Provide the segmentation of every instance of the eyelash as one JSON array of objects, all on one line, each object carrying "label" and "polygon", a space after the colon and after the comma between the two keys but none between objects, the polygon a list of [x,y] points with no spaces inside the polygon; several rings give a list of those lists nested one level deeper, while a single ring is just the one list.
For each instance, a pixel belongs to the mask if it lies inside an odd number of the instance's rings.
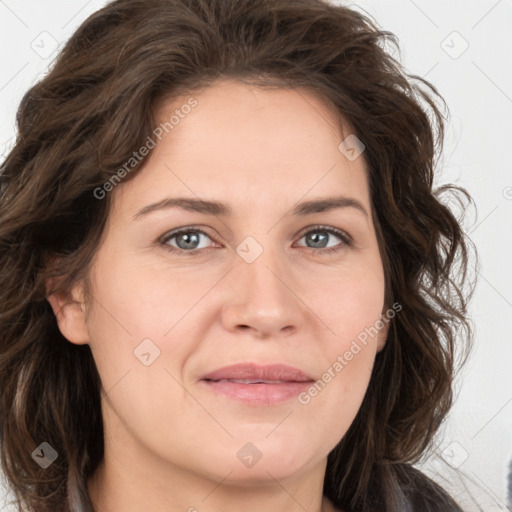
[{"label": "eyelash", "polygon": [[[331,234],[336,236],[342,240],[342,244],[334,247],[317,249],[309,247],[305,247],[306,249],[310,249],[315,252],[319,252],[324,255],[329,255],[337,252],[343,249],[345,246],[350,247],[352,246],[352,238],[346,233],[336,228],[319,225],[317,225],[306,231],[301,234],[300,239],[313,232],[322,232]],[[180,252],[185,253],[191,256],[195,255],[201,252],[213,248],[186,250],[170,246],[168,242],[172,239],[184,233],[190,233],[190,232],[203,234],[211,239],[211,237],[203,230],[191,226],[186,228],[171,232],[164,236],[160,241],[161,245],[163,245],[165,249],[171,252]]]}]

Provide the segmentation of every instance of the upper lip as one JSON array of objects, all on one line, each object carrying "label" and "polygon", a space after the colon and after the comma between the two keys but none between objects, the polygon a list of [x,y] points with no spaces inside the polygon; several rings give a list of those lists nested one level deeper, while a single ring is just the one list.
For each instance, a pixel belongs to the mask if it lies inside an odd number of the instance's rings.
[{"label": "upper lip", "polygon": [[290,366],[281,364],[259,365],[255,363],[239,363],[223,367],[217,370],[207,374],[202,377],[203,380],[240,379],[257,379],[265,381],[300,382],[312,381],[314,379],[297,368]]}]

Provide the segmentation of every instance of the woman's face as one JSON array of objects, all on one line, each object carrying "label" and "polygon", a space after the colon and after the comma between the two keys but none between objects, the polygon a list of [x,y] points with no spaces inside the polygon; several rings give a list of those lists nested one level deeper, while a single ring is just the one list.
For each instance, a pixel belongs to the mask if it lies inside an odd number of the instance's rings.
[{"label": "woman's face", "polygon": [[[364,155],[356,158],[359,147],[338,149],[350,131],[339,132],[336,118],[328,106],[305,90],[267,90],[224,80],[195,96],[197,106],[181,109],[178,123],[151,149],[148,162],[136,178],[116,186],[104,240],[94,259],[91,275],[93,301],[86,317],[76,310],[59,323],[65,336],[74,343],[89,343],[103,384],[102,405],[106,431],[106,453],[135,464],[178,468],[219,482],[229,474],[230,482],[279,480],[320,467],[353,422],[367,388],[376,353],[384,345],[385,327],[376,335],[362,335],[377,324],[384,310],[384,275],[372,218]],[[258,365],[288,365],[301,371],[312,382],[289,384],[297,377],[269,373],[274,384],[233,383],[229,380],[249,374],[227,374],[227,382],[208,383],[202,377],[226,366],[243,363]],[[158,109],[158,122],[165,122],[190,99],[187,95]],[[348,200],[328,209],[308,203],[342,196]],[[224,205],[202,209],[195,203],[200,200]],[[186,203],[169,204],[178,198],[190,200]],[[72,293],[82,298],[79,285]]]}]

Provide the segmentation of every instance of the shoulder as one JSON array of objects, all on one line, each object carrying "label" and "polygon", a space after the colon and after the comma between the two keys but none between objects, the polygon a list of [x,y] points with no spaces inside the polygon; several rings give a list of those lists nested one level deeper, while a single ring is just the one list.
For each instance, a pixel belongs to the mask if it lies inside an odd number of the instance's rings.
[{"label": "shoulder", "polygon": [[[440,485],[425,474],[410,464],[404,463],[399,464],[393,464],[393,468],[394,478],[387,483],[391,486],[388,490],[387,494],[390,506],[390,510],[398,510],[401,512],[464,512],[446,490]],[[323,512],[351,512],[335,505],[324,495],[323,508]]]},{"label": "shoulder", "polygon": [[461,508],[444,488],[418,469],[410,465],[406,465],[400,479],[400,485],[406,504],[405,510],[408,512],[464,512]]}]

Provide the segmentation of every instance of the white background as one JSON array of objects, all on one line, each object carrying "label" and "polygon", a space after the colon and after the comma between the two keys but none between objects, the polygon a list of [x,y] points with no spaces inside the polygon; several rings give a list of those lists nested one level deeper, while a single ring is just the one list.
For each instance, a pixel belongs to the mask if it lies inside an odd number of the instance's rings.
[{"label": "white background", "polygon": [[[447,102],[451,115],[448,126],[444,157],[437,182],[453,182],[466,188],[477,202],[477,213],[468,218],[466,226],[480,254],[479,282],[472,305],[475,333],[475,346],[470,360],[461,376],[458,398],[443,432],[439,435],[437,449],[422,467],[453,493],[467,512],[512,510],[512,502],[507,502],[506,478],[508,464],[512,459],[512,341],[508,321],[512,316],[512,273],[509,266],[512,253],[512,72],[512,0],[445,1],[441,0],[370,0],[350,3],[354,8],[371,15],[382,28],[395,33],[400,40],[401,58],[407,72],[424,77],[433,83]],[[48,55],[56,46],[65,42],[87,16],[106,3],[99,0],[37,1],[0,0],[0,152],[10,146],[15,130],[15,113],[22,95],[53,60]]]}]

